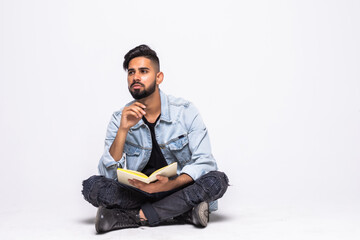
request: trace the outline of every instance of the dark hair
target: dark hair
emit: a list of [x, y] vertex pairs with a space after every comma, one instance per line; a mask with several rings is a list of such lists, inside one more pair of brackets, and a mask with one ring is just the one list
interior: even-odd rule
[[160, 66], [159, 59], [157, 56], [156, 52], [146, 45], [142, 44], [144, 45], [140, 45], [132, 49], [124, 56], [124, 60], [123, 65], [124, 70], [127, 70], [128, 68], [129, 63], [133, 58], [140, 57], [140, 56], [143, 57], [150, 59], [153, 63], [154, 62], [158, 69], [159, 72], [160, 70]]

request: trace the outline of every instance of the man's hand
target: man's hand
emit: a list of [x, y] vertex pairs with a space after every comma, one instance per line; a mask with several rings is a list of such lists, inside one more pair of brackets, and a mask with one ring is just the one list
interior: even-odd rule
[[134, 102], [133, 104], [127, 107], [124, 107], [121, 118], [120, 129], [128, 130], [140, 121], [140, 120], [146, 113], [144, 109], [147, 107], [143, 104], [139, 102]]
[[158, 175], [156, 176], [157, 180], [156, 182], [150, 183], [148, 184], [135, 179], [130, 179], [128, 180], [130, 184], [139, 189], [145, 192], [152, 193], [153, 193], [172, 190], [171, 181], [173, 180], [169, 180], [169, 178], [164, 176]]
[[143, 115], [147, 113], [143, 110], [147, 107], [145, 105], [139, 102], [134, 102], [133, 104], [127, 107], [124, 107], [121, 118], [120, 126], [117, 133], [115, 138], [109, 150], [110, 155], [112, 156], [115, 161], [119, 161], [122, 158], [124, 146], [127, 134], [130, 128], [139, 122]]
[[155, 176], [157, 177], [157, 181], [149, 184], [144, 183], [140, 181], [134, 179], [130, 180], [128, 180], [130, 184], [139, 189], [146, 192], [151, 193], [161, 192], [165, 191], [169, 191], [193, 182], [193, 180], [189, 175], [185, 174], [182, 174], [173, 180], [171, 180], [167, 177], [159, 175]]

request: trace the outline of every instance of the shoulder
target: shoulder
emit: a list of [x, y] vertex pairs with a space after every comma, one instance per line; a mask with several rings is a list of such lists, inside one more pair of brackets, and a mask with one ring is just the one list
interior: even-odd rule
[[171, 95], [167, 95], [169, 105], [172, 106], [179, 106], [183, 107], [188, 108], [191, 103], [191, 102], [187, 100], [180, 97], [176, 97]]
[[172, 111], [180, 112], [184, 115], [189, 116], [193, 116], [198, 114], [198, 110], [194, 104], [190, 101], [180, 97], [175, 97], [171, 95], [168, 95], [168, 102], [170, 109], [174, 110]]
[[192, 102], [183, 98], [179, 97], [175, 97], [171, 95], [167, 95], [167, 101], [169, 108], [170, 114], [172, 119], [183, 123], [186, 125], [191, 125], [195, 118], [197, 118], [199, 114], [198, 110]]

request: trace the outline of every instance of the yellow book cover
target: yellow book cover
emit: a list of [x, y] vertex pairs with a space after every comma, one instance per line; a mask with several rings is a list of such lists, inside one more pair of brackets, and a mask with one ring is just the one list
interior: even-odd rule
[[159, 175], [170, 177], [175, 176], [177, 173], [177, 164], [175, 161], [174, 163], [159, 169], [155, 171], [149, 176], [146, 175], [140, 172], [132, 170], [119, 168], [117, 170], [117, 175], [118, 181], [122, 183], [127, 185], [132, 186], [128, 181], [130, 179], [135, 179], [143, 182], [148, 184], [157, 180], [156, 176]]

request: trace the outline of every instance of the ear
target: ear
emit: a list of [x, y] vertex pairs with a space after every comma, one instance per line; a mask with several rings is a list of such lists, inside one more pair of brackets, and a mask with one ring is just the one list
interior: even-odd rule
[[164, 76], [163, 72], [158, 72], [156, 75], [156, 84], [158, 85], [162, 83]]

